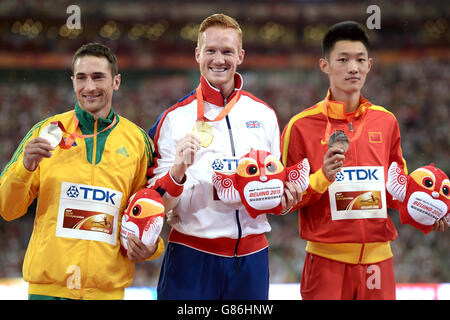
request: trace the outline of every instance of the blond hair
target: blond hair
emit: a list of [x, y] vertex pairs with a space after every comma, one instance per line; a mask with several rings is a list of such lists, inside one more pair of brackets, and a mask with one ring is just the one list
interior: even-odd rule
[[242, 31], [238, 22], [233, 18], [224, 14], [220, 13], [218, 14], [214, 14], [204, 19], [200, 25], [198, 35], [197, 46], [200, 46], [200, 42], [203, 32], [207, 29], [211, 27], [230, 28], [234, 29], [238, 32], [241, 48], [242, 46]]

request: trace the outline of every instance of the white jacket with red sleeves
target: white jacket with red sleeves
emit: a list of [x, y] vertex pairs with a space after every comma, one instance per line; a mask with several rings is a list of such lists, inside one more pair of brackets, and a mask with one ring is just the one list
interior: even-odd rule
[[[202, 76], [200, 80], [204, 102], [204, 116], [209, 119], [214, 119], [231, 99], [241, 90], [240, 98], [225, 118], [219, 121], [211, 122], [214, 138], [209, 146], [198, 151], [194, 163], [187, 169], [183, 193], [179, 196], [178, 203], [172, 210], [181, 217], [181, 223], [174, 224], [168, 241], [182, 244], [203, 251], [222, 256], [239, 256], [246, 255], [259, 251], [268, 246], [264, 233], [272, 230], [265, 214], [254, 219], [248, 214], [243, 205], [233, 206], [220, 201], [215, 193], [212, 182], [212, 173], [219, 166], [229, 166], [229, 169], [235, 169], [239, 158], [249, 152], [251, 148], [269, 151], [278, 158], [280, 154], [280, 133], [276, 113], [267, 104], [242, 89], [242, 77], [235, 73], [235, 90], [227, 99]], [[148, 183], [151, 187], [157, 180], [167, 174], [174, 162], [176, 143], [191, 132], [197, 120], [197, 99], [195, 90], [163, 113], [149, 133], [154, 142], [156, 155], [154, 165], [150, 170], [152, 178]]]

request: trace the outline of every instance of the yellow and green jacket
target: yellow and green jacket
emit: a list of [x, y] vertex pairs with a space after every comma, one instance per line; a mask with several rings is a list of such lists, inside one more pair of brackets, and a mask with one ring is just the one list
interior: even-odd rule
[[[29, 294], [56, 296], [74, 299], [124, 299], [124, 288], [132, 284], [134, 273], [134, 263], [121, 253], [119, 236], [121, 217], [130, 196], [147, 184], [146, 172], [152, 161], [152, 144], [146, 132], [128, 120], [115, 113], [112, 108], [108, 117], [96, 119], [76, 105], [74, 110], [53, 116], [38, 123], [29, 131], [4, 169], [0, 177], [0, 213], [5, 220], [17, 219], [26, 213], [30, 205], [37, 196], [37, 204], [34, 227], [23, 264], [23, 277], [29, 284]], [[87, 135], [99, 132], [96, 136], [84, 139], [78, 138], [70, 149], [55, 148], [50, 158], [44, 158], [35, 171], [30, 172], [23, 165], [23, 153], [27, 142], [39, 136], [40, 130], [53, 121], [60, 121], [68, 133], [75, 131], [74, 112], [79, 121], [78, 135]], [[160, 237], [157, 251], [151, 258], [157, 258], [165, 248]], [[117, 120], [112, 127], [100, 133], [111, 124], [115, 116]]]

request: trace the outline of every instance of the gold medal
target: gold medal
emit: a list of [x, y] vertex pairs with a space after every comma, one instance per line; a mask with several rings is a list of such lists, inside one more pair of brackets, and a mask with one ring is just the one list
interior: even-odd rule
[[[200, 141], [200, 146], [207, 148], [211, 143], [214, 137], [213, 130], [212, 126], [210, 122], [204, 121], [204, 103], [201, 85], [199, 85], [196, 90], [197, 104], [197, 121], [192, 130], [192, 132]], [[224, 119], [234, 106], [239, 99], [241, 94], [239, 89], [231, 101], [227, 103], [217, 117], [210, 121], [215, 122]]]
[[203, 147], [207, 148], [211, 143], [214, 137], [212, 127], [210, 123], [202, 121], [197, 121], [192, 129], [192, 133], [200, 140], [200, 145]]

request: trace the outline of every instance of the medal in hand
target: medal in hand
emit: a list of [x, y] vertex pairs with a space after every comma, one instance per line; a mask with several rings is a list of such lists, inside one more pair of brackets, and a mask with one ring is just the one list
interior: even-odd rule
[[348, 136], [343, 132], [345, 131], [337, 130], [330, 136], [330, 137], [328, 141], [328, 147], [330, 148], [334, 147], [338, 147], [345, 151], [343, 153], [344, 155], [347, 151], [349, 146], [349, 140]]
[[50, 124], [43, 128], [40, 132], [39, 137], [41, 137], [47, 140], [51, 145], [54, 148], [59, 145], [59, 144], [62, 139], [62, 130], [61, 130], [56, 122], [51, 122]]
[[206, 148], [211, 144], [214, 137], [213, 133], [213, 129], [210, 123], [203, 121], [197, 121], [192, 129], [192, 133], [200, 140], [200, 145], [205, 148]]

